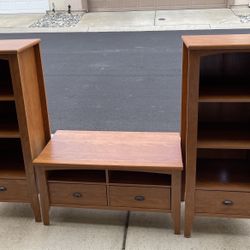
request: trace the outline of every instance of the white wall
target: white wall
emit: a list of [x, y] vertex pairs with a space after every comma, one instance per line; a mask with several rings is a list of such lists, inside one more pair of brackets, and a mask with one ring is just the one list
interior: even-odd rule
[[44, 13], [49, 9], [48, 0], [0, 0], [0, 13], [2, 14], [21, 13]]
[[248, 5], [250, 1], [248, 0], [234, 0], [234, 5]]
[[71, 9], [74, 10], [81, 10], [83, 9], [82, 0], [49, 0], [50, 9], [52, 9], [52, 3], [54, 2], [56, 9], [57, 10], [66, 10], [68, 5], [71, 5]]

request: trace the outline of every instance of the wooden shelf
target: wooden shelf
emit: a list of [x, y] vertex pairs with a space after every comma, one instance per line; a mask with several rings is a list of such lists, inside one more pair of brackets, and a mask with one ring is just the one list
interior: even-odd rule
[[7, 84], [1, 85], [1, 82], [0, 85], [0, 101], [13, 101], [15, 100], [14, 97], [13, 91]]
[[105, 171], [93, 170], [57, 170], [53, 171], [49, 171], [48, 181], [51, 182], [74, 182], [93, 183], [106, 183], [106, 178]]
[[206, 85], [201, 84], [199, 102], [241, 102], [250, 103], [250, 86], [246, 84], [243, 85], [239, 84], [227, 84], [229, 85], [223, 84], [214, 84], [208, 85], [210, 84], [204, 84]]
[[125, 185], [139, 185], [164, 186], [171, 186], [171, 178], [170, 176], [165, 174], [149, 173], [142, 172], [124, 171], [109, 171], [109, 183], [113, 185], [120, 185], [118, 186]]
[[234, 123], [200, 123], [199, 126], [197, 145], [198, 148], [202, 148], [235, 149], [250, 149], [250, 129], [249, 131], [250, 124]]
[[6, 122], [4, 123], [0, 121], [0, 138], [20, 138], [19, 130], [18, 129], [18, 125], [13, 122]]
[[212, 159], [214, 160], [208, 159], [197, 160], [197, 174], [196, 189], [212, 190], [233, 191], [243, 191], [250, 192], [250, 161], [245, 160], [233, 159]]
[[26, 175], [24, 165], [24, 163], [20, 162], [16, 162], [12, 160], [8, 161], [2, 161], [2, 158], [1, 160], [0, 175], [0, 179], [26, 179]]

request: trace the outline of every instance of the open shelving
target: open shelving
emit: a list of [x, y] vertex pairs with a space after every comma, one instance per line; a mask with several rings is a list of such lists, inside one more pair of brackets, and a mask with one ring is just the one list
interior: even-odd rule
[[132, 171], [98, 170], [53, 170], [48, 172], [48, 182], [66, 182], [91, 184], [98, 184], [98, 183], [102, 184], [124, 186], [136, 185], [147, 186], [156, 186], [171, 187], [171, 176], [169, 175], [156, 173], [144, 172]]
[[33, 210], [36, 221], [41, 221], [40, 209], [36, 184], [35, 176], [32, 164], [32, 160], [39, 154], [50, 138], [50, 130], [49, 128], [44, 85], [39, 44], [39, 40], [20, 40], [0, 40], [0, 202], [19, 202], [30, 203]]
[[182, 147], [186, 163], [186, 191], [185, 200], [186, 204], [185, 217], [185, 236], [189, 237], [191, 233], [193, 214], [215, 216], [240, 217], [249, 217], [250, 203], [243, 200], [250, 199], [250, 83], [250, 50], [249, 35], [217, 35], [215, 36], [183, 36], [183, 82], [182, 105]]

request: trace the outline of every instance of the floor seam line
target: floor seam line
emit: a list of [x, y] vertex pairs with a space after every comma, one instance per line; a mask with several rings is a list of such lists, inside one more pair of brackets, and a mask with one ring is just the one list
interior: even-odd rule
[[130, 211], [127, 212], [125, 227], [124, 230], [123, 241], [122, 246], [122, 250], [126, 250], [127, 233], [128, 231], [130, 216]]

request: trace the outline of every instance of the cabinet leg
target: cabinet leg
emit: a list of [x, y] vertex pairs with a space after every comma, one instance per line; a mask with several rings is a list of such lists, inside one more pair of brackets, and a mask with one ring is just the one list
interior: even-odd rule
[[37, 168], [36, 166], [37, 176], [39, 187], [40, 196], [41, 208], [42, 216], [44, 225], [48, 225], [50, 224], [49, 217], [49, 199], [48, 192], [47, 179], [46, 175], [47, 175], [46, 171], [41, 167], [38, 166]]
[[194, 216], [192, 207], [191, 209], [190, 207], [190, 203], [189, 205], [187, 200], [186, 199], [185, 206], [185, 214], [184, 235], [186, 238], [190, 238], [191, 236], [193, 220]]
[[42, 221], [40, 208], [39, 203], [38, 195], [36, 193], [35, 197], [34, 194], [32, 198], [31, 208], [32, 208], [35, 219], [36, 222], [40, 222]]
[[185, 218], [184, 234], [184, 235], [186, 238], [190, 238], [191, 237], [192, 225], [192, 219], [188, 218], [190, 217], [186, 215]]
[[175, 234], [180, 234], [181, 222], [181, 172], [174, 172], [172, 175], [172, 182], [171, 187], [172, 193], [171, 197], [172, 209], [172, 216], [174, 224], [174, 230]]

